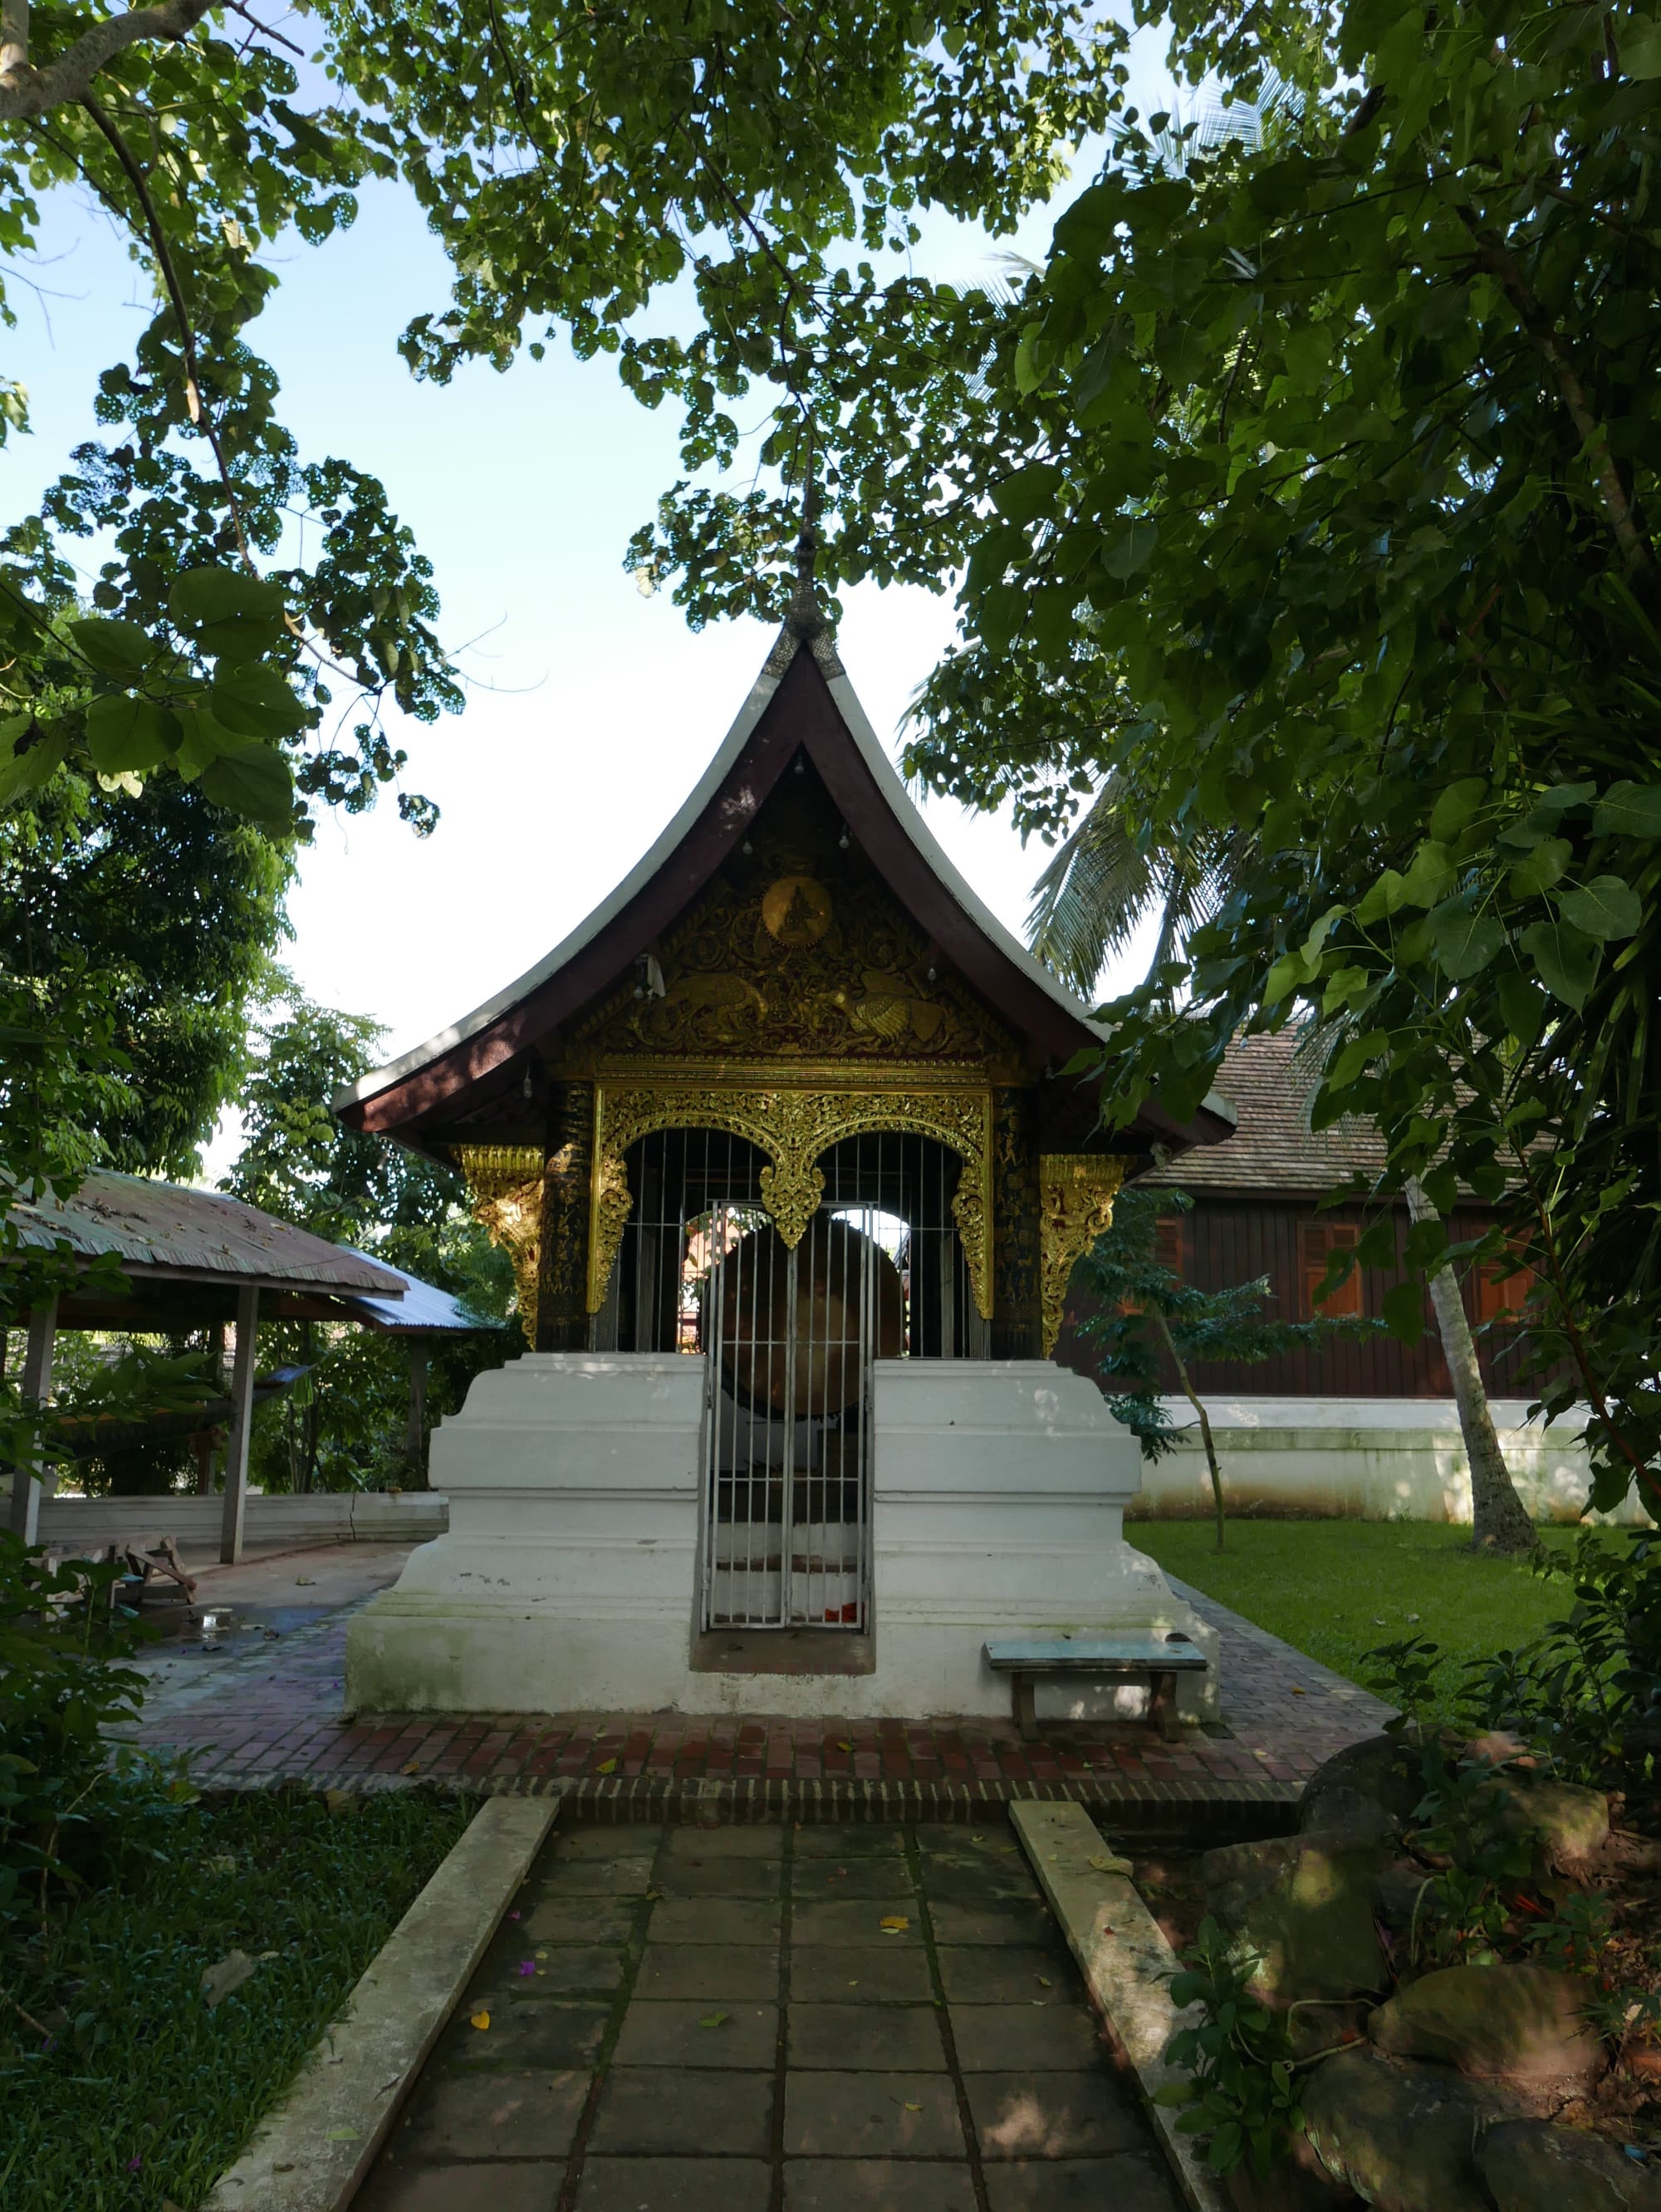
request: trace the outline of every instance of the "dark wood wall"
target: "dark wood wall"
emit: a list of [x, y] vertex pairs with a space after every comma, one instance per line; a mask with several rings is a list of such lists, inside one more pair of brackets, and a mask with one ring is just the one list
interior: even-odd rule
[[[1369, 1217], [1360, 1206], [1321, 1210], [1312, 1199], [1197, 1195], [1191, 1210], [1167, 1223], [1161, 1255], [1191, 1284], [1214, 1290], [1267, 1276], [1271, 1294], [1264, 1311], [1270, 1318], [1305, 1321], [1317, 1313], [1309, 1292], [1324, 1272], [1326, 1248], [1336, 1238], [1351, 1243]], [[1424, 1334], [1415, 1347], [1381, 1333], [1259, 1363], [1198, 1363], [1191, 1372], [1201, 1391], [1279, 1396], [1448, 1397], [1451, 1385], [1427, 1297]], [[1463, 1288], [1486, 1382], [1499, 1396], [1531, 1395], [1513, 1324], [1481, 1325], [1498, 1312], [1520, 1304], [1525, 1279], [1481, 1279], [1468, 1270]], [[1078, 1332], [1084, 1309], [1076, 1291], [1070, 1297], [1054, 1356], [1061, 1364], [1093, 1376], [1096, 1368], [1090, 1342]], [[1400, 1272], [1367, 1268], [1353, 1272], [1345, 1292], [1349, 1310], [1379, 1317], [1384, 1295]], [[1482, 1235], [1490, 1224], [1485, 1212], [1461, 1209], [1449, 1224], [1456, 1242]], [[1397, 1208], [1397, 1246], [1399, 1252], [1408, 1228], [1405, 1208]], [[1177, 1389], [1174, 1373], [1165, 1378], [1167, 1390]], [[1345, 1298], [1324, 1309], [1344, 1310]]]

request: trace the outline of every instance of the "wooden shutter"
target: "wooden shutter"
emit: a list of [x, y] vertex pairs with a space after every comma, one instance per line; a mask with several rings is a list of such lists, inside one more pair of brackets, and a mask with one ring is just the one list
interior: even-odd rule
[[1328, 1256], [1334, 1250], [1352, 1250], [1358, 1242], [1359, 1230], [1355, 1225], [1308, 1221], [1302, 1225], [1303, 1314], [1306, 1318], [1361, 1316], [1363, 1310], [1361, 1275], [1358, 1267], [1320, 1304], [1314, 1295], [1325, 1279]]

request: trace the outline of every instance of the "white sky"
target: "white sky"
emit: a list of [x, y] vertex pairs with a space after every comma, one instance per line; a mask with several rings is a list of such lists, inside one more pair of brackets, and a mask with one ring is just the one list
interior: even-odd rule
[[[475, 685], [464, 715], [402, 730], [409, 781], [443, 811], [434, 836], [418, 841], [385, 799], [371, 816], [323, 817], [288, 905], [295, 935], [287, 963], [311, 997], [384, 1023], [389, 1057], [446, 1026], [531, 964], [609, 890], [672, 816], [718, 743], [766, 655], [771, 629], [749, 622], [691, 634], [666, 593], [645, 600], [620, 566], [627, 537], [678, 473], [674, 408], [648, 412], [622, 390], [609, 360], [579, 364], [564, 347], [539, 365], [523, 356], [506, 375], [474, 367], [444, 388], [415, 383], [394, 350], [407, 319], [445, 301], [446, 264], [402, 188], [373, 188], [355, 228], [318, 251], [293, 241], [282, 251], [282, 286], [250, 336], [282, 379], [279, 410], [307, 459], [337, 454], [377, 473], [436, 569], [446, 643], [479, 638], [463, 659]], [[94, 425], [90, 404], [99, 370], [128, 349], [149, 312], [146, 287], [97, 211], [61, 195], [36, 275], [45, 297], [13, 290], [21, 326], [3, 341], [3, 366], [29, 387], [34, 433], [0, 453], [0, 514], [26, 513]], [[896, 752], [900, 716], [954, 630], [950, 596], [869, 586], [849, 594], [838, 647], [875, 727]], [[1019, 935], [1046, 848], [1023, 849], [1008, 822], [937, 800], [925, 810], [934, 832], [986, 902]], [[985, 275], [1000, 250], [978, 234], [937, 225], [918, 251], [917, 265], [961, 282]], [[1011, 245], [1041, 256], [1053, 215], [1040, 215]], [[234, 1155], [234, 1129], [224, 1129], [209, 1155], [210, 1177]]]

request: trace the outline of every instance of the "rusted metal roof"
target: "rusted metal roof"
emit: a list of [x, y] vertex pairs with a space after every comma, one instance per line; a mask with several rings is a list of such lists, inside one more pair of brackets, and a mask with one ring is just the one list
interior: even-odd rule
[[[355, 1296], [350, 1302], [352, 1308], [372, 1326], [386, 1332], [405, 1334], [451, 1334], [501, 1329], [508, 1325], [503, 1321], [476, 1316], [451, 1295], [404, 1271], [379, 1261], [369, 1262], [385, 1273], [396, 1275], [405, 1286], [403, 1299], [397, 1301], [379, 1297]], [[368, 1255], [358, 1252], [352, 1256], [368, 1261]]]
[[336, 1245], [223, 1194], [102, 1170], [91, 1172], [67, 1200], [53, 1197], [15, 1201], [8, 1218], [24, 1245], [50, 1250], [62, 1241], [82, 1259], [112, 1256], [133, 1277], [276, 1289], [303, 1289], [402, 1302], [408, 1279], [359, 1253]]

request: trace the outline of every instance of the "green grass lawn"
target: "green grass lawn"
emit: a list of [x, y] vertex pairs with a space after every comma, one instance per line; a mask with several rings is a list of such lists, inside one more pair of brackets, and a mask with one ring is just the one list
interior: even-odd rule
[[[1126, 1537], [1167, 1571], [1355, 1681], [1368, 1681], [1362, 1655], [1379, 1644], [1422, 1634], [1442, 1648], [1445, 1674], [1457, 1680], [1461, 1662], [1527, 1643], [1569, 1608], [1572, 1595], [1565, 1580], [1539, 1577], [1526, 1564], [1472, 1554], [1468, 1528], [1437, 1523], [1248, 1520], [1228, 1523], [1225, 1553], [1218, 1555], [1210, 1522], [1162, 1520], [1128, 1522]], [[1567, 1528], [1541, 1532], [1553, 1549], [1569, 1550], [1576, 1532]]]
[[[49, 1958], [4, 1971], [0, 2011], [0, 2204], [13, 2212], [161, 2212], [165, 2203], [195, 2212], [464, 1827], [471, 1805], [397, 1793], [356, 1801], [337, 1813], [316, 1798], [276, 1795], [196, 1808], [181, 1815], [161, 1858], [55, 1918]], [[202, 1972], [236, 1948], [264, 1958], [252, 1979], [209, 2012], [198, 1991]], [[17, 2006], [55, 2033], [47, 2044], [18, 2015]]]

